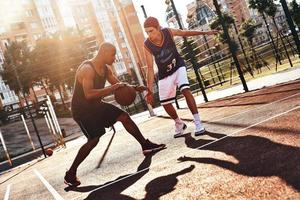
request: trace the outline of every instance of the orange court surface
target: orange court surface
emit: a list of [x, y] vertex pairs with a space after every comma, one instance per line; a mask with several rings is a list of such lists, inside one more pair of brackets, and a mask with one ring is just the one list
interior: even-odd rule
[[144, 157], [138, 143], [124, 130], [118, 130], [114, 136], [110, 131], [102, 137], [98, 145], [91, 153], [78, 169], [78, 175], [82, 184], [76, 188], [70, 188], [64, 185], [63, 178], [67, 167], [69, 167], [80, 146], [85, 142], [85, 138], [81, 137], [67, 143], [67, 148], [55, 150], [52, 156], [45, 159], [42, 158], [8, 171], [0, 176], [0, 198], [15, 199], [102, 199], [106, 200], [133, 199], [165, 199], [169, 200], [202, 199], [300, 199], [300, 80], [297, 80], [227, 97], [198, 105], [201, 118], [207, 131], [205, 135], [194, 137], [192, 115], [187, 107], [183, 107], [177, 111], [188, 125], [187, 134], [183, 137], [174, 139], [174, 122], [165, 114], [150, 118], [138, 124], [145, 137], [157, 142], [166, 144], [167, 148], [151, 156]]

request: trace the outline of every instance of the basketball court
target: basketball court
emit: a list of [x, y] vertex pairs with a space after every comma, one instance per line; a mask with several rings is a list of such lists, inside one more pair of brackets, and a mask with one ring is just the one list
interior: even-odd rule
[[173, 138], [174, 126], [173, 122], [165, 113], [139, 123], [140, 128], [145, 136], [153, 141], [167, 144], [167, 149], [161, 151], [152, 156], [144, 157], [138, 143], [127, 133], [123, 130], [118, 130], [114, 136], [111, 131], [102, 137], [98, 145], [91, 153], [78, 169], [78, 175], [82, 184], [76, 188], [70, 188], [63, 184], [63, 179], [66, 168], [70, 166], [79, 148], [86, 140], [82, 137], [67, 144], [67, 149], [57, 149], [52, 156], [46, 159], [41, 159], [24, 165], [7, 173], [2, 174], [0, 178], [0, 198], [9, 199], [150, 199], [300, 199], [300, 80], [297, 80], [227, 97], [198, 105], [201, 117], [207, 130], [206, 134], [197, 137], [193, 135], [193, 119], [187, 107], [182, 107], [178, 112], [188, 125], [187, 134], [177, 139]]

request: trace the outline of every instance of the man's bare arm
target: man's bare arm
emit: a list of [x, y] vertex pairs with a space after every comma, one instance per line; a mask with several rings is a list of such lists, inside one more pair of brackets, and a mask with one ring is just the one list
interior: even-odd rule
[[153, 59], [153, 57], [151, 53], [145, 48], [147, 47], [144, 47], [145, 57], [146, 57], [147, 71], [147, 85], [148, 89], [152, 92], [153, 88], [154, 76]]
[[111, 68], [107, 67], [108, 72], [108, 76], [107, 79], [110, 84], [113, 85], [121, 82], [113, 72]]
[[173, 29], [169, 29], [171, 32], [173, 36], [190, 36], [205, 35], [211, 35], [216, 34], [219, 32], [216, 30], [206, 31], [190, 30]]
[[101, 89], [95, 89], [94, 86], [94, 80], [95, 74], [94, 70], [90, 67], [84, 66], [79, 73], [80, 73], [82, 82], [83, 89], [86, 99], [90, 100], [93, 99], [102, 98], [109, 95], [121, 85], [119, 84], [115, 84], [105, 88]]

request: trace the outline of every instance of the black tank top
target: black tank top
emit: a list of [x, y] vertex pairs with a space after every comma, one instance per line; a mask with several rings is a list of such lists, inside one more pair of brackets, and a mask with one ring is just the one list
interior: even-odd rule
[[[82, 84], [78, 82], [77, 77], [76, 77], [74, 86], [74, 90], [72, 98], [71, 105], [72, 114], [74, 118], [80, 117], [84, 117], [85, 115], [90, 113], [91, 110], [92, 112], [101, 101], [101, 99], [93, 99], [89, 100], [85, 97], [83, 89]], [[102, 76], [97, 73], [91, 61], [84, 61], [79, 67], [79, 69], [82, 65], [87, 64], [89, 64], [93, 69], [95, 73], [94, 82], [94, 89], [100, 89], [104, 88], [107, 78], [107, 67], [105, 64], [105, 72]]]

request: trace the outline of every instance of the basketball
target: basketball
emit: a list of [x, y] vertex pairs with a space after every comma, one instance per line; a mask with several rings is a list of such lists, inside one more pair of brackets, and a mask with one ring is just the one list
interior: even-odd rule
[[52, 156], [53, 152], [54, 151], [50, 148], [49, 148], [47, 149], [46, 149], [45, 153], [47, 154], [45, 155]]
[[123, 106], [127, 106], [131, 105], [134, 101], [136, 97], [136, 92], [134, 88], [130, 86], [126, 85], [126, 86], [119, 87], [115, 92], [114, 94], [116, 102]]

